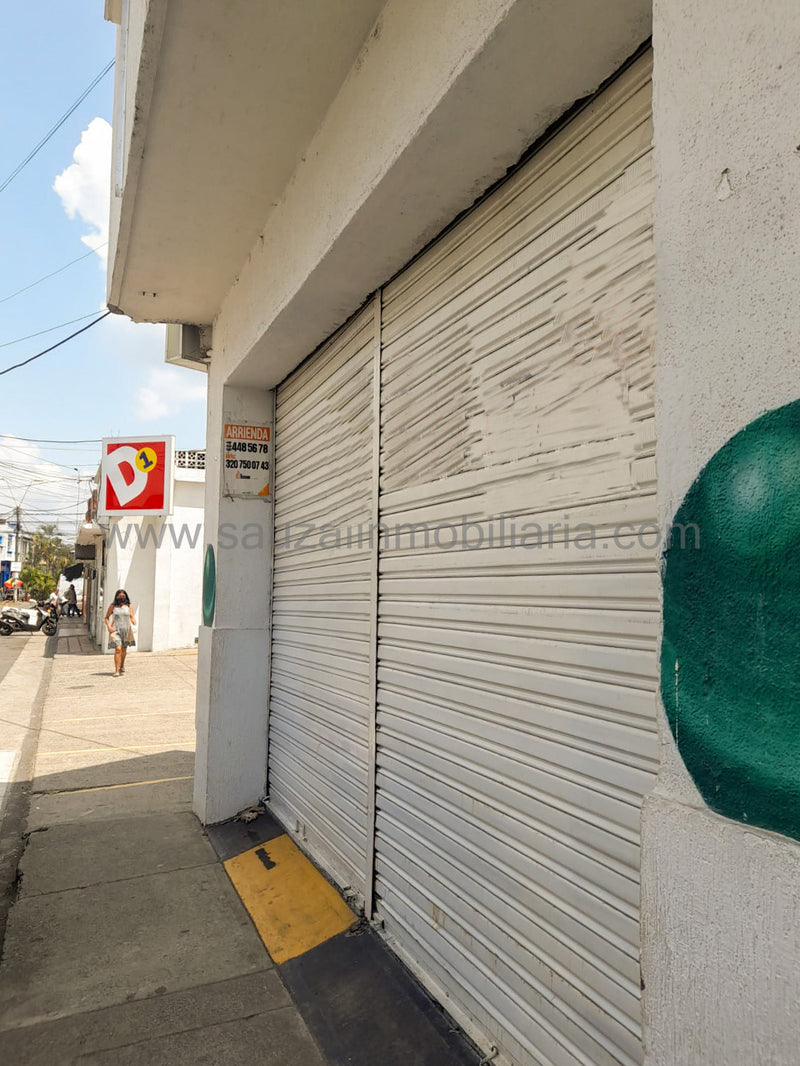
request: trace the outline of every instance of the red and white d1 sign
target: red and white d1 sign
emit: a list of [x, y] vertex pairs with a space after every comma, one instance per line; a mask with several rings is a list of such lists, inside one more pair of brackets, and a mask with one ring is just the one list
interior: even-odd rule
[[147, 439], [137, 438], [105, 438], [102, 442], [101, 479], [98, 510], [101, 515], [139, 514], [144, 515], [166, 515], [172, 512], [172, 497], [174, 436]]

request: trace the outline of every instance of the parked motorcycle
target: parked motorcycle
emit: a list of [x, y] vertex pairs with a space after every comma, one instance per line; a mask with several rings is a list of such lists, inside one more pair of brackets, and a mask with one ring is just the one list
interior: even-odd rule
[[38, 605], [24, 607], [20, 605], [5, 607], [0, 614], [0, 636], [8, 636], [15, 632], [32, 633], [41, 630], [49, 637], [57, 632], [58, 622], [54, 608], [46, 609]]

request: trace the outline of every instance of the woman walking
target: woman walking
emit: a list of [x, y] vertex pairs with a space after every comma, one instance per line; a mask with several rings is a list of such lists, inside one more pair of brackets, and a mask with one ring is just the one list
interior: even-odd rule
[[105, 617], [105, 622], [109, 635], [109, 644], [114, 649], [115, 678], [125, 673], [125, 660], [128, 647], [135, 646], [135, 641], [132, 628], [136, 623], [133, 610], [127, 593], [124, 589], [120, 589], [115, 593], [113, 603], [109, 608]]

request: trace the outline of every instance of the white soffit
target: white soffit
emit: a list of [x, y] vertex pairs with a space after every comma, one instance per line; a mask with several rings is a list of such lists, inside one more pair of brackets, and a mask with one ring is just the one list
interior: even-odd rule
[[223, 377], [240, 386], [273, 387], [461, 211], [504, 173], [556, 118], [613, 74], [650, 33], [650, 0], [497, 0], [495, 8], [440, 0], [330, 0], [326, 3], [270, 4], [257, 10], [243, 0], [218, 5], [209, 0], [160, 0], [168, 5], [161, 44], [146, 41], [136, 98], [147, 99], [147, 80], [154, 81], [152, 103], [143, 113], [137, 146], [142, 166], [132, 166], [123, 198], [119, 243], [112, 271], [109, 302], [138, 321], [215, 323], [215, 358], [224, 358]]
[[[328, 0], [324, 3], [272, 3], [254, 6], [251, 0], [168, 0], [163, 35], [145, 32], [137, 91], [137, 121], [145, 124], [137, 139], [144, 157], [125, 188], [120, 239], [110, 279], [110, 302], [136, 320], [211, 323], [273, 206], [277, 202], [381, 10], [384, 0]], [[150, 107], [140, 116], [138, 102], [148, 96], [144, 78], [155, 79]]]

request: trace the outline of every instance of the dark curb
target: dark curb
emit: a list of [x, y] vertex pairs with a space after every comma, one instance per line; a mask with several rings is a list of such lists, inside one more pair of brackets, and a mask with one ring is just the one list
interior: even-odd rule
[[[330, 1066], [478, 1066], [484, 1059], [460, 1028], [449, 1018], [372, 927], [363, 919], [344, 932], [275, 967], [297, 1008]], [[207, 835], [222, 863], [285, 834], [284, 828], [267, 812], [248, 822], [234, 820], [206, 828]]]

